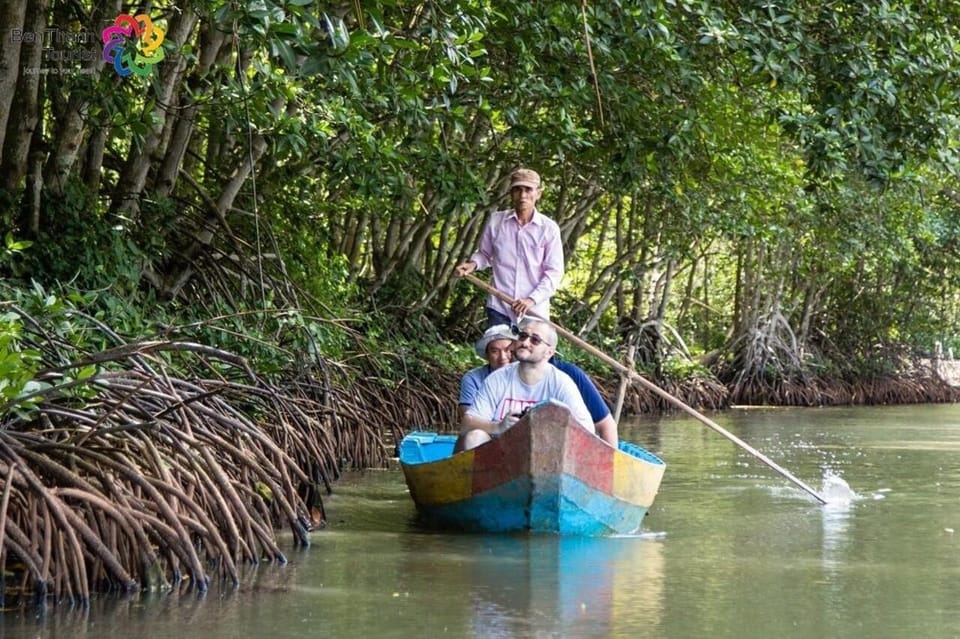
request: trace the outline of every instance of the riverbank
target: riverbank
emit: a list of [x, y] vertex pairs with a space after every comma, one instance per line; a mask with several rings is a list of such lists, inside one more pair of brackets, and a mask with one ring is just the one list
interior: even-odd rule
[[[187, 587], [204, 590], [213, 582], [237, 580], [242, 565], [264, 561], [285, 562], [275, 536], [285, 526], [299, 545], [308, 545], [311, 531], [327, 524], [324, 502], [343, 469], [387, 467], [398, 440], [410, 429], [453, 431], [457, 428], [457, 391], [461, 374], [477, 362], [471, 348], [438, 339], [404, 339], [377, 326], [310, 320], [280, 311], [203, 320], [138, 338], [124, 336], [85, 310], [49, 297], [6, 307], [13, 368], [6, 374], [12, 399], [0, 419], [0, 478], [4, 479], [0, 523], [6, 582], [4, 605], [56, 602], [88, 605], [93, 592], [164, 591]], [[895, 375], [851, 381], [812, 376], [758, 381], [724, 380], [703, 370], [676, 380], [668, 375], [654, 382], [687, 404], [701, 410], [722, 410], [734, 404], [815, 406], [947, 402], [960, 400], [960, 362], [920, 362]], [[623, 417], [674, 410], [658, 395], [634, 383], [624, 397]], [[590, 369], [612, 407], [620, 381], [614, 372]], [[241, 332], [247, 320], [256, 330]]]
[[954, 359], [936, 359], [932, 360], [921, 360], [921, 364], [929, 367], [938, 378], [951, 387], [956, 387], [960, 388], [960, 360]]
[[[724, 383], [716, 377], [694, 377], [679, 382], [661, 381], [657, 382], [662, 388], [692, 407], [699, 409], [717, 410], [736, 405], [805, 406], [840, 406], [939, 403], [960, 402], [960, 360], [941, 360], [919, 359], [904, 366], [902, 371], [895, 375], [868, 377], [853, 380], [823, 377], [811, 374], [787, 379], [753, 380], [742, 382], [734, 379]], [[628, 389], [624, 401], [624, 415], [638, 415], [673, 411], [673, 406], [653, 393], [633, 383]], [[611, 406], [616, 404], [619, 381], [617, 378], [607, 378], [599, 386]]]

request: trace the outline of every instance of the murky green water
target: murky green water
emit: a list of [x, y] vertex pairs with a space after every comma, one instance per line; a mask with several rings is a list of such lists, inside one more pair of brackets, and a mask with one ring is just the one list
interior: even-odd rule
[[625, 436], [661, 454], [669, 465], [659, 495], [639, 537], [606, 539], [436, 534], [418, 530], [412, 522], [413, 509], [399, 471], [368, 472], [347, 478], [328, 502], [331, 526], [315, 535], [311, 550], [290, 552], [291, 564], [282, 568], [265, 566], [247, 576], [241, 589], [198, 599], [193, 593], [94, 603], [90, 611], [53, 609], [43, 618], [15, 612], [0, 616], [0, 637], [156, 637], [217, 639], [223, 637], [557, 637], [920, 638], [960, 637], [960, 406], [913, 406], [884, 408], [733, 410], [712, 417], [832, 500], [826, 508], [719, 435], [684, 417], [645, 421], [621, 429]]

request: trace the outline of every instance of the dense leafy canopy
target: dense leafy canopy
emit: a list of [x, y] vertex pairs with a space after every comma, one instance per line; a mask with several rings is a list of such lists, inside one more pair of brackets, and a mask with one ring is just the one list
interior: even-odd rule
[[[543, 209], [561, 224], [568, 258], [567, 285], [559, 300], [565, 323], [605, 339], [639, 344], [643, 359], [658, 365], [675, 353], [710, 353], [708, 360], [757, 375], [852, 359], [867, 366], [891, 346], [930, 349], [936, 339], [956, 345], [960, 199], [950, 185], [956, 171], [960, 7], [954, 3], [891, 2], [667, 0], [493, 3], [488, 0], [425, 2], [355, 0], [337, 5], [301, 0], [196, 0], [152, 5], [150, 16], [165, 29], [165, 59], [147, 76], [120, 77], [100, 60], [97, 40], [56, 47], [95, 52], [93, 59], [49, 60], [37, 46], [21, 41], [0, 55], [1, 103], [4, 232], [11, 231], [0, 265], [9, 275], [151, 294], [177, 303], [247, 305], [372, 305], [389, 314], [466, 335], [480, 296], [451, 280], [452, 267], [472, 252], [486, 214], [505, 205], [504, 175], [520, 164], [535, 167], [547, 180]], [[93, 35], [116, 14], [98, 3], [18, 0], [2, 11], [0, 28], [42, 31], [37, 25]]]

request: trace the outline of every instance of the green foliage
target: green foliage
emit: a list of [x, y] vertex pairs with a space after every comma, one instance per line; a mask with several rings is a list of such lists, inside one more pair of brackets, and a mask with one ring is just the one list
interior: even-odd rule
[[696, 378], [707, 379], [711, 378], [712, 374], [710, 370], [695, 361], [681, 357], [673, 356], [665, 359], [662, 366], [662, 374], [664, 378], [677, 383]]
[[[131, 342], [176, 340], [206, 344], [243, 358], [261, 375], [282, 377], [299, 374], [327, 361], [345, 358], [356, 349], [356, 335], [344, 321], [305, 316], [293, 310], [261, 309], [237, 312], [224, 304], [225, 314], [217, 314], [214, 306], [190, 318], [194, 310], [161, 306], [143, 296], [121, 298], [111, 291], [84, 292], [64, 286], [53, 292], [35, 283], [28, 289], [0, 285], [9, 310], [0, 315], [0, 402], [24, 412], [43, 398], [30, 394], [42, 391], [82, 401], [94, 395], [94, 388], [86, 381], [95, 382], [96, 376], [111, 364], [78, 366], [64, 355], [75, 357], [77, 353], [99, 353]], [[211, 370], [205, 366], [191, 373], [194, 358], [173, 351], [156, 353], [151, 356], [162, 358], [170, 368], [185, 374], [209, 375]], [[244, 374], [234, 365], [213, 359], [208, 364], [226, 378]], [[25, 335], [24, 321], [29, 321], [31, 331]]]
[[24, 415], [38, 400], [34, 393], [48, 387], [45, 383], [33, 380], [40, 366], [41, 354], [38, 350], [24, 347], [21, 342], [22, 328], [22, 320], [16, 313], [6, 312], [0, 315], [0, 405], [11, 408]]
[[80, 287], [91, 288], [115, 287], [121, 293], [135, 290], [140, 278], [143, 249], [131, 234], [127, 222], [101, 210], [95, 195], [77, 182], [71, 181], [62, 195], [47, 197], [46, 224], [40, 229], [29, 252], [24, 255], [21, 272], [45, 284], [73, 281]]
[[[105, 347], [107, 337], [86, 323], [71, 316], [74, 302], [83, 298], [73, 293], [68, 300], [50, 293], [34, 282], [30, 289], [14, 289], [5, 285], [1, 287], [4, 297], [10, 300], [6, 306], [11, 309], [0, 315], [0, 405], [27, 419], [30, 411], [52, 393], [81, 403], [95, 396], [95, 391], [87, 382], [95, 377], [99, 370], [94, 364], [72, 367], [64, 360], [51, 359], [51, 353], [57, 352], [56, 345], [61, 344], [84, 351]], [[63, 368], [57, 372], [38, 375], [52, 365]], [[24, 328], [25, 322], [29, 322], [31, 330], [28, 335]]]
[[[464, 368], [471, 351], [446, 348], [419, 314], [410, 314], [430, 294], [429, 319], [452, 326], [475, 309], [460, 308], [449, 280], [452, 267], [472, 250], [484, 214], [505, 204], [503, 176], [520, 163], [540, 169], [548, 187], [541, 207], [561, 223], [567, 245], [568, 282], [554, 305], [567, 326], [585, 326], [601, 303], [608, 304], [588, 337], [607, 352], [622, 350], [623, 325], [652, 319], [676, 328], [693, 353], [713, 351], [780, 316], [796, 335], [799, 349], [868, 359], [895, 341], [921, 348], [951, 343], [960, 324], [957, 203], [948, 194], [957, 170], [960, 49], [956, 42], [957, 3], [692, 2], [518, 3], [506, 8], [487, 1], [436, 3], [358, 2], [335, 7], [302, 0], [210, 1], [193, 3], [201, 24], [149, 79], [127, 82], [105, 73], [46, 78], [33, 156], [55, 166], [45, 149], [60, 148], [59, 118], [74, 103], [84, 128], [83, 153], [60, 191], [2, 193], [0, 271], [56, 291], [67, 281], [77, 308], [128, 336], [170, 332], [227, 348], [280, 371], [293, 354], [342, 357], [367, 348], [386, 376], [417, 370], [420, 362]], [[154, 197], [166, 148], [181, 117], [190, 119], [192, 135], [170, 196]], [[143, 193], [114, 193], [130, 176], [132, 151], [152, 154]], [[234, 200], [225, 196], [226, 185], [259, 142], [265, 150]], [[253, 270], [266, 262], [295, 295], [251, 285]], [[200, 70], [208, 33], [228, 34], [210, 69]], [[169, 99], [158, 97], [180, 54], [186, 71]], [[128, 219], [109, 212], [137, 197], [137, 213]], [[103, 165], [90, 163], [100, 133], [106, 136]], [[94, 169], [103, 191], [89, 192], [86, 169]], [[40, 204], [37, 235], [25, 214]], [[80, 15], [94, 7], [87, 1], [68, 7]], [[231, 203], [213, 213], [221, 196]]]
[[840, 7], [815, 3], [787, 2], [760, 6], [711, 2], [701, 43], [727, 52], [749, 68], [749, 78], [779, 91], [787, 100], [775, 102], [780, 120], [805, 150], [807, 166], [816, 179], [829, 181], [850, 172], [860, 172], [870, 179], [885, 181], [912, 157], [930, 157], [947, 137], [957, 106], [957, 49], [953, 26], [958, 16], [953, 4], [920, 9], [909, 3], [850, 2]]
[[32, 246], [33, 242], [26, 240], [16, 240], [12, 232], [8, 231], [4, 237], [4, 245], [0, 253], [0, 272], [9, 272], [15, 277], [22, 277], [24, 273], [20, 264], [18, 258], [25, 250]]

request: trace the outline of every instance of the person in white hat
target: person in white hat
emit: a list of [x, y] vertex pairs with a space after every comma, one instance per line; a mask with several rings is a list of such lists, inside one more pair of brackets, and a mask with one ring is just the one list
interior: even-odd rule
[[[459, 416], [462, 421], [468, 409], [473, 405], [475, 397], [487, 378], [494, 372], [513, 362], [520, 329], [504, 324], [491, 326], [476, 343], [475, 348], [477, 355], [486, 360], [487, 364], [470, 370], [461, 377], [459, 401]], [[618, 444], [618, 428], [605, 401], [599, 392], [595, 384], [583, 370], [574, 364], [558, 358], [551, 358], [548, 362], [572, 379], [594, 423], [596, 434], [616, 448]], [[520, 323], [525, 326], [536, 320], [529, 318]]]
[[461, 419], [468, 408], [472, 405], [475, 394], [490, 373], [510, 363], [513, 358], [513, 347], [516, 337], [510, 326], [505, 323], [488, 328], [475, 345], [476, 354], [487, 361], [486, 365], [472, 369], [463, 375], [460, 386], [459, 407], [459, 412]]
[[490, 267], [492, 271], [492, 286], [516, 301], [511, 305], [492, 295], [487, 299], [487, 326], [514, 323], [528, 311], [532, 311], [542, 318], [549, 319], [550, 299], [560, 285], [564, 272], [564, 260], [560, 230], [558, 224], [539, 212], [536, 206], [543, 192], [540, 176], [533, 170], [522, 168], [511, 173], [510, 187], [513, 209], [493, 213], [483, 231], [478, 249], [469, 260], [455, 267], [459, 277]]
[[525, 409], [545, 400], [556, 401], [568, 407], [573, 418], [590, 433], [596, 433], [594, 422], [574, 381], [566, 374], [551, 364], [550, 359], [556, 351], [557, 341], [556, 331], [549, 323], [531, 318], [521, 321], [514, 348], [515, 361], [489, 374], [461, 418], [461, 428], [454, 450], [459, 451], [472, 449], [499, 435], [518, 421]]

